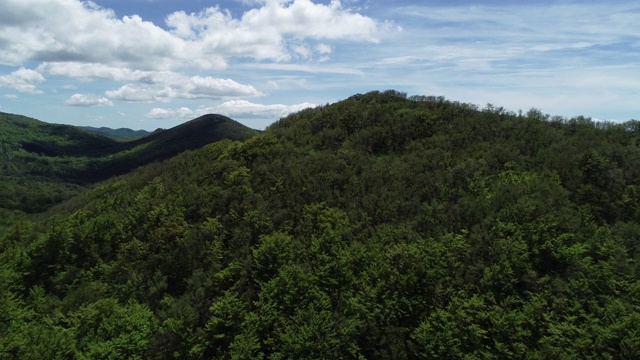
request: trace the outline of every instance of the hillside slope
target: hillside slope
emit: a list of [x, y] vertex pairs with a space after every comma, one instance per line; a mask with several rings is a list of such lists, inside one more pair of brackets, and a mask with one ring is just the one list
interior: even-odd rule
[[242, 125], [228, 118], [216, 115], [208, 115], [167, 130], [156, 132], [144, 138], [128, 142], [121, 142], [68, 125], [51, 124], [18, 115], [0, 113], [0, 227], [23, 212], [30, 213], [40, 212], [78, 193], [85, 186], [118, 175], [123, 174], [139, 166], [152, 162], [166, 159], [183, 151], [200, 147], [211, 142], [227, 138], [237, 140], [245, 139], [257, 132]]
[[76, 181], [69, 181], [68, 176], [85, 167], [87, 157], [96, 157], [114, 151], [119, 145], [113, 140], [97, 134], [89, 133], [72, 126], [51, 124], [14, 114], [0, 113], [0, 228], [23, 212], [39, 212], [78, 193], [81, 187]]
[[184, 123], [167, 130], [156, 131], [142, 138], [120, 144], [118, 151], [98, 159], [92, 159], [88, 164], [85, 170], [78, 173], [77, 177], [81, 179], [88, 179], [94, 182], [106, 179], [112, 176], [124, 174], [139, 166], [155, 161], [165, 160], [187, 150], [196, 149], [210, 143], [224, 139], [235, 140], [244, 140], [256, 134], [257, 131], [249, 128], [232, 119], [221, 115], [209, 114]]
[[394, 91], [357, 95], [335, 104], [294, 113], [244, 142], [220, 141], [111, 180], [55, 209], [55, 215], [44, 222], [15, 224], [0, 242], [0, 286], [6, 290], [1, 299], [0, 354], [26, 358], [45, 353], [49, 357], [334, 359], [338, 358], [397, 359], [440, 358], [637, 358], [640, 354], [640, 269], [639, 265], [640, 161], [638, 122], [603, 124], [581, 117], [573, 119], [551, 118], [534, 109], [520, 116], [489, 105], [486, 109], [433, 97], [410, 97]]

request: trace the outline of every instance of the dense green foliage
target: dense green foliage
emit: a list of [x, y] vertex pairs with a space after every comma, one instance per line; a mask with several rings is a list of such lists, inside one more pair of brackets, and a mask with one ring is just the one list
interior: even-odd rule
[[554, 359], [577, 358], [638, 358], [640, 354], [640, 240], [640, 157], [638, 123], [601, 124], [582, 117], [571, 119], [551, 118], [534, 109], [522, 116], [489, 105], [484, 109], [431, 97], [412, 97], [393, 91], [355, 96], [338, 103], [293, 114], [243, 142], [224, 140], [110, 180], [55, 209], [55, 215], [40, 223], [16, 222], [0, 241], [0, 349], [0, 357], [154, 358], [233, 359], [439, 358], [444, 359], [507, 358]]
[[0, 113], [0, 229], [24, 213], [38, 213], [77, 194], [89, 184], [128, 172], [137, 167], [151, 162], [169, 158], [185, 150], [198, 148], [221, 139], [244, 140], [257, 132], [221, 115], [207, 115], [168, 130], [158, 131], [135, 141], [121, 142], [68, 125], [55, 125], [16, 115]]
[[102, 127], [98, 128], [89, 126], [80, 126], [80, 128], [87, 131], [96, 133], [104, 135], [111, 138], [115, 140], [125, 141], [134, 140], [144, 137], [150, 134], [147, 130], [134, 130], [126, 128], [122, 128], [114, 129], [106, 127]]

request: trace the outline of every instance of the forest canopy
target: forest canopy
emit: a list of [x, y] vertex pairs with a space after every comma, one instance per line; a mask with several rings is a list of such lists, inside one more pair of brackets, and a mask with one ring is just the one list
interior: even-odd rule
[[489, 104], [484, 108], [431, 96], [410, 96], [396, 91], [361, 93], [339, 102], [292, 114], [244, 141], [221, 140], [106, 181], [49, 211], [43, 219], [18, 221], [6, 229], [0, 245], [0, 358], [107, 358], [332, 359], [613, 358], [628, 359], [640, 357], [640, 238], [640, 175], [639, 122], [605, 123], [582, 117], [567, 119], [546, 115], [536, 109], [517, 114]]

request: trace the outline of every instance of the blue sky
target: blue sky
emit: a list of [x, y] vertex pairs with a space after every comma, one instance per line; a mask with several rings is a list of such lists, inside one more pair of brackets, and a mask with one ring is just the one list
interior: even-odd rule
[[30, 116], [47, 122], [153, 130], [172, 127], [206, 113], [222, 113], [260, 130], [286, 114], [306, 107], [335, 102], [359, 92], [393, 89], [417, 95], [435, 95], [483, 106], [488, 103], [514, 111], [537, 108], [548, 114], [568, 117], [582, 115], [604, 120], [623, 121], [640, 117], [640, 5], [635, 1], [434, 1], [394, 1], [228, 0], [224, 1], [176, 0], [0, 0], [0, 111]]

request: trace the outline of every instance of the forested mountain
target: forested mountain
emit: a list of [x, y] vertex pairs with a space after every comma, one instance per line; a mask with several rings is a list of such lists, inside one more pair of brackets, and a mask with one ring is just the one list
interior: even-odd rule
[[599, 358], [640, 358], [640, 212], [640, 123], [608, 124], [581, 117], [572, 119], [552, 118], [534, 109], [519, 115], [491, 105], [481, 108], [436, 97], [413, 96], [388, 91], [357, 95], [340, 102], [292, 114], [245, 141], [222, 140], [106, 181], [55, 209], [44, 221], [14, 223], [0, 242], [0, 358], [57, 358], [312, 359], [516, 358], [539, 359]]
[[86, 186], [101, 180], [126, 173], [139, 166], [171, 157], [185, 150], [198, 148], [221, 139], [244, 140], [257, 132], [233, 120], [219, 115], [207, 115], [168, 130], [158, 131], [136, 141], [122, 142], [68, 125], [51, 124], [22, 116], [4, 113], [0, 113], [0, 228], [24, 213], [37, 213], [77, 194]]
[[134, 130], [127, 128], [122, 128], [114, 129], [106, 127], [102, 127], [80, 126], [80, 128], [86, 131], [97, 133], [104, 135], [111, 138], [115, 140], [126, 141], [135, 140], [146, 136], [150, 134], [147, 130]]

